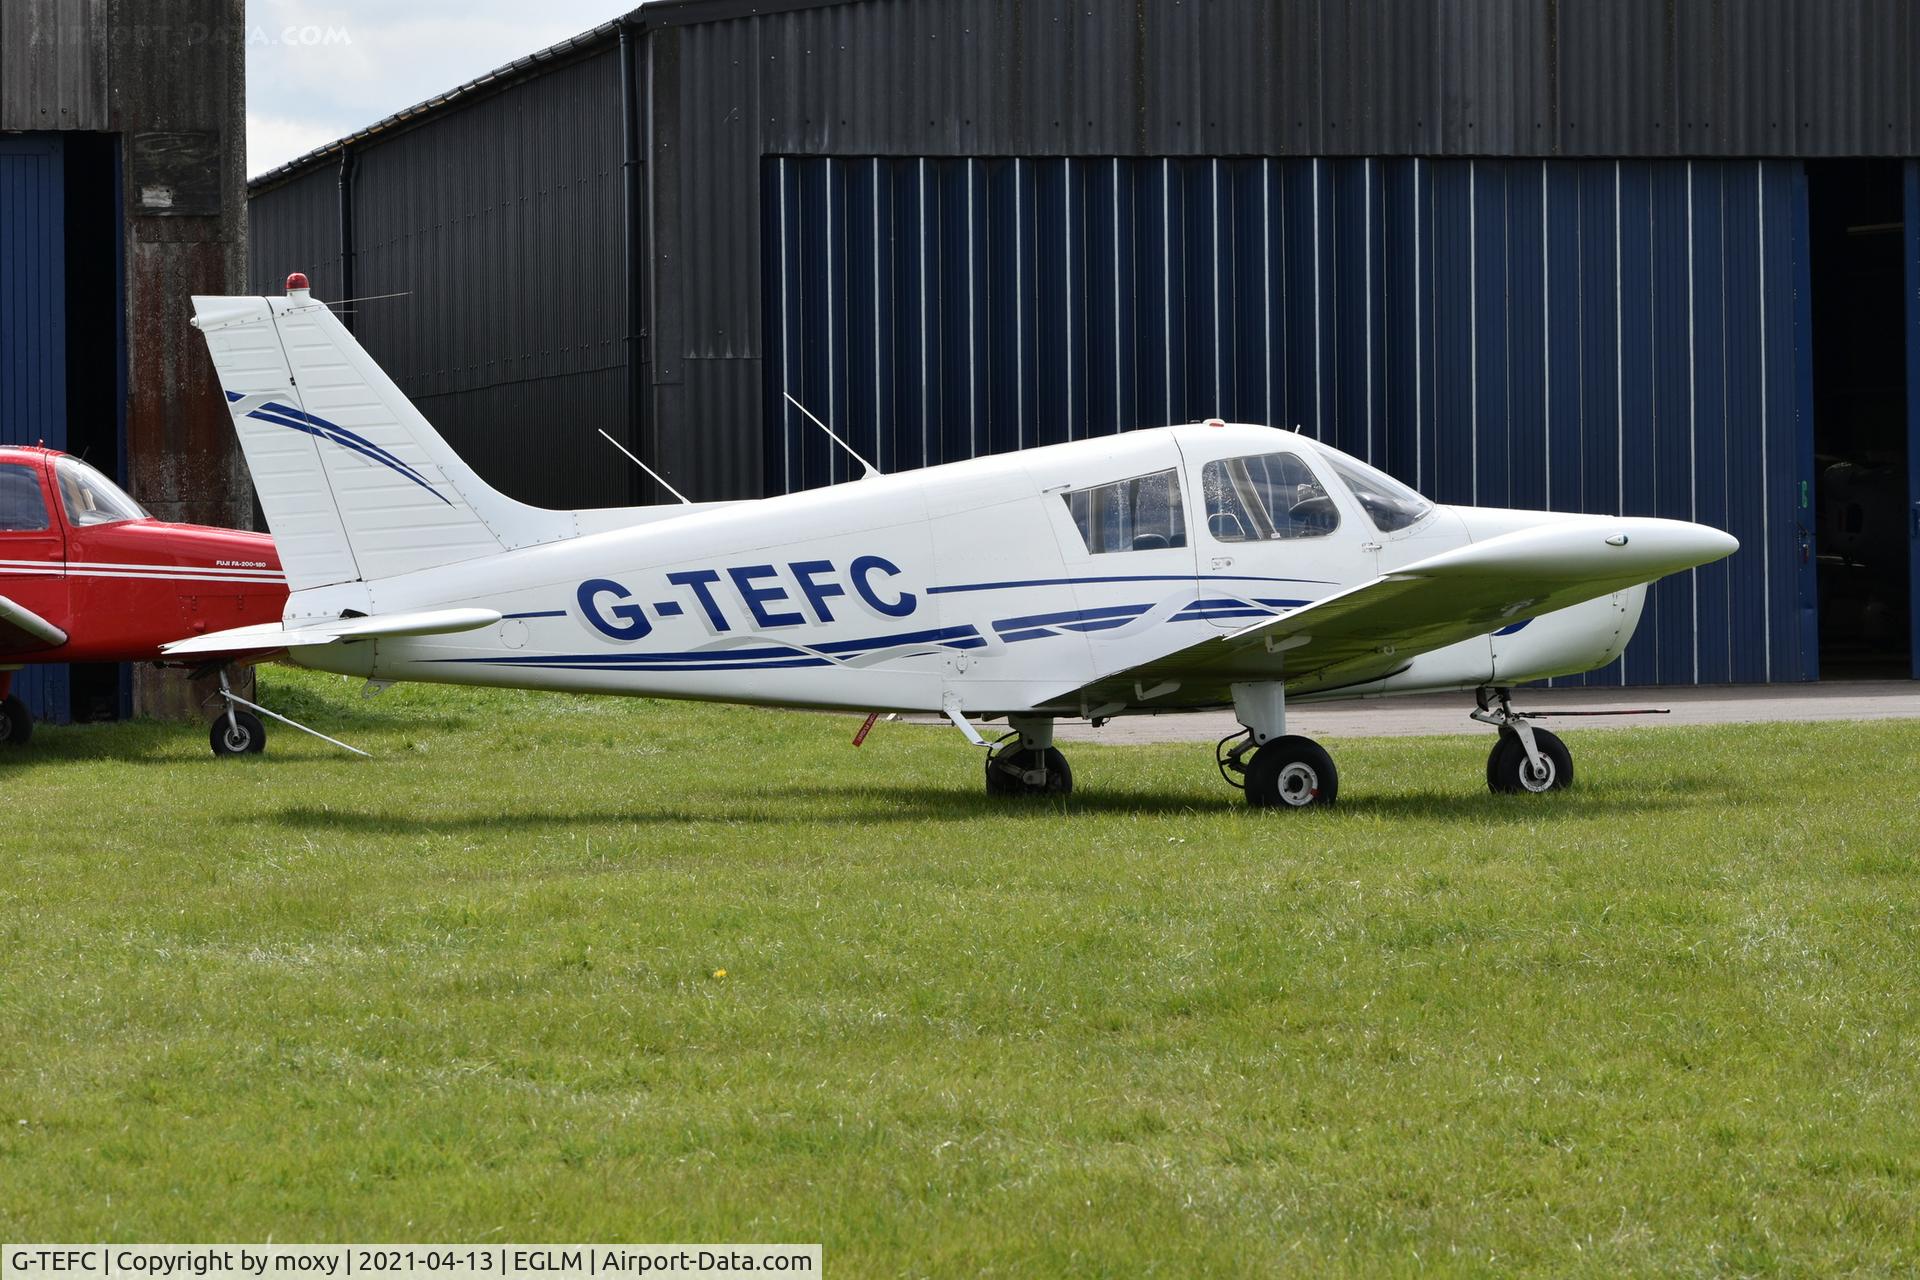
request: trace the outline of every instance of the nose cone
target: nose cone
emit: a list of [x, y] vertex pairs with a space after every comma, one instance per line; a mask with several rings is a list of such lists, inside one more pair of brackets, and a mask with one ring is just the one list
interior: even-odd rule
[[1622, 557], [1659, 565], [1666, 573], [1715, 562], [1732, 554], [1739, 546], [1738, 540], [1724, 531], [1699, 523], [1647, 518], [1618, 520], [1618, 528], [1606, 538], [1606, 544], [1627, 553]]
[[1625, 583], [1645, 582], [1722, 559], [1738, 550], [1738, 540], [1723, 531], [1698, 523], [1647, 517], [1619, 517], [1458, 508], [1472, 542], [1468, 547], [1420, 563], [1430, 567], [1444, 565], [1452, 557], [1486, 570], [1502, 570], [1516, 575], [1563, 574], [1569, 578]]

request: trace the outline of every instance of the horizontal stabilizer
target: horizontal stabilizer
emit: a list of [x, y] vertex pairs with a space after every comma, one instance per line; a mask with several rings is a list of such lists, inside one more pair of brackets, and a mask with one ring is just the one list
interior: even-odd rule
[[0, 653], [16, 654], [56, 648], [66, 643], [69, 637], [63, 630], [31, 611], [0, 595]]
[[178, 658], [220, 654], [255, 653], [373, 639], [447, 634], [473, 630], [498, 623], [503, 615], [491, 609], [466, 607], [375, 616], [353, 616], [291, 624], [263, 624], [218, 632], [177, 641], [161, 647], [166, 656]]

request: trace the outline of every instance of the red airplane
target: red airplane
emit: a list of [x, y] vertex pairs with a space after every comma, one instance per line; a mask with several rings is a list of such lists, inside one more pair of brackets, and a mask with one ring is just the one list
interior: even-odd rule
[[[96, 469], [76, 457], [41, 447], [0, 446], [0, 743], [25, 744], [33, 722], [25, 703], [12, 692], [13, 673], [29, 663], [161, 661], [160, 645], [199, 634], [279, 620], [288, 594], [274, 542], [267, 534], [159, 521]], [[229, 703], [210, 728], [210, 743], [218, 756], [261, 751], [266, 737], [259, 719]], [[225, 671], [219, 655], [209, 665]]]

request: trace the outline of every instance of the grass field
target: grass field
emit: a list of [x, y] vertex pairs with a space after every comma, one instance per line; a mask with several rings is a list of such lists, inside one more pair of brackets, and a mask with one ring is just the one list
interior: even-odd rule
[[0, 1238], [11, 1240], [821, 1240], [832, 1276], [1538, 1272], [1558, 1274], [1896, 1273], [1920, 1263], [1920, 722], [1573, 733], [1579, 789], [1549, 798], [1492, 798], [1482, 782], [1488, 737], [1336, 743], [1344, 800], [1333, 813], [1252, 814], [1217, 777], [1207, 747], [1072, 748], [1080, 791], [1068, 803], [992, 804], [981, 794], [978, 757], [954, 732], [883, 723], [857, 752], [850, 718], [474, 691], [397, 688], [371, 703], [338, 677], [265, 672], [268, 702], [377, 752], [369, 763], [280, 730], [266, 758], [215, 762], [200, 728], [144, 724], [46, 731], [0, 766], [8, 798], [0, 888]]

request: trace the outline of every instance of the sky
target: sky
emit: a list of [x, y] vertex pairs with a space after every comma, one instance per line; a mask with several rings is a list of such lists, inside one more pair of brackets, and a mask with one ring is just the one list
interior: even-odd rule
[[247, 0], [247, 172], [254, 176], [486, 72], [639, 7], [638, 0], [332, 0]]

